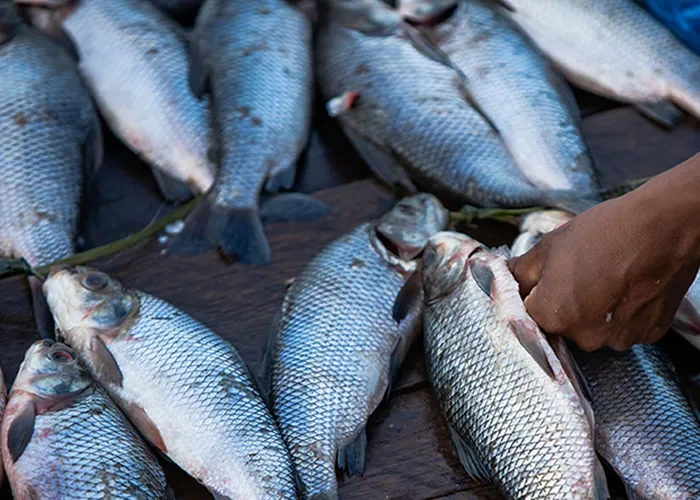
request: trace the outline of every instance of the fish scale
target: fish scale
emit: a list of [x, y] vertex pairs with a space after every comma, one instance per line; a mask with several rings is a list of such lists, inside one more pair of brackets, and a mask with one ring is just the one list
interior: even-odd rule
[[0, 72], [3, 76], [0, 80], [0, 143], [3, 153], [0, 157], [0, 188], [3, 194], [0, 198], [0, 254], [11, 257], [24, 257], [31, 265], [40, 266], [71, 255], [74, 251], [74, 240], [77, 227], [84, 161], [83, 148], [96, 124], [97, 119], [87, 90], [82, 82], [75, 63], [62, 48], [32, 28], [22, 27], [14, 39], [0, 47]]
[[[583, 403], [558, 367], [556, 380], [551, 380], [522, 347], [512, 329], [511, 322], [525, 314], [522, 302], [516, 303], [519, 299], [517, 284], [507, 272], [506, 260], [498, 256], [483, 257], [494, 274], [493, 300], [484, 291], [467, 270], [455, 288], [429, 302], [425, 311], [425, 346], [428, 374], [442, 411], [450, 427], [463, 463], [471, 475], [492, 479], [510, 498], [594, 498], [595, 474], [599, 467], [593, 449], [593, 436]], [[423, 284], [427, 294], [433, 280], [441, 281], [440, 270], [424, 260], [427, 267]], [[467, 459], [464, 451], [472, 450], [473, 455]], [[470, 461], [481, 465], [469, 465]]]
[[695, 408], [691, 406], [673, 365], [660, 347], [653, 345], [636, 345], [623, 352], [615, 352], [606, 348], [590, 353], [575, 351], [576, 358], [588, 384], [596, 417], [596, 449], [622, 478], [629, 492], [639, 498], [690, 499], [700, 497], [700, 425]]

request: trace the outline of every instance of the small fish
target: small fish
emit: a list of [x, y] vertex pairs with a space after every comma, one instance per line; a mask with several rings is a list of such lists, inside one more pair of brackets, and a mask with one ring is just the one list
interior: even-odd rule
[[552, 2], [539, 0], [497, 0], [514, 21], [529, 35], [534, 42], [575, 85], [597, 94], [620, 101], [634, 104], [645, 115], [665, 126], [672, 126], [682, 115], [676, 106], [700, 119], [700, 58], [684, 45], [666, 28], [632, 0], [561, 0]]
[[[93, 107], [89, 93], [82, 80], [76, 63], [64, 49], [39, 31], [22, 23], [17, 10], [11, 1], [3, 1], [0, 5], [0, 131], [0, 183], [2, 194], [0, 198], [0, 256], [8, 258], [24, 258], [32, 266], [41, 266], [74, 254], [80, 201], [84, 183], [93, 177], [102, 162], [102, 135], [98, 117]], [[43, 337], [52, 334], [50, 315], [45, 304], [39, 280], [31, 276], [30, 281], [37, 326]]]
[[48, 340], [34, 342], [27, 352], [11, 391], [0, 436], [3, 457], [14, 498], [35, 500], [79, 498], [142, 499], [164, 499], [170, 497], [164, 474], [154, 455], [104, 390], [97, 384], [78, 360], [77, 354], [65, 345]]
[[17, 3], [54, 9], [33, 9], [35, 23], [50, 32], [61, 31], [68, 35], [78, 54], [80, 70], [92, 93], [103, 116], [112, 130], [126, 145], [150, 164], [163, 195], [169, 200], [184, 200], [195, 194], [207, 193], [215, 181], [216, 167], [211, 158], [211, 137], [207, 99], [198, 99], [192, 92], [188, 83], [189, 60], [187, 39], [184, 30], [148, 0], [17, 0]]
[[700, 499], [700, 421], [696, 410], [690, 403], [672, 364], [660, 347], [653, 345], [636, 345], [625, 351], [618, 352], [605, 348], [591, 353], [573, 351], [587, 382], [596, 418], [596, 450], [622, 479], [630, 499]]
[[357, 99], [336, 117], [345, 133], [373, 171], [388, 184], [401, 186], [411, 192], [415, 191], [414, 180], [440, 194], [441, 198], [456, 203], [494, 207], [553, 206], [579, 211], [596, 202], [582, 199], [581, 193], [540, 188], [532, 184], [519, 169], [497, 132], [485, 117], [470, 103], [462, 77], [421, 32], [401, 20], [400, 14], [381, 3], [366, 1], [347, 6], [332, 2], [327, 6], [317, 45], [317, 57], [319, 84], [327, 100], [357, 91]]
[[[502, 252], [489, 251], [476, 241], [463, 234], [443, 232], [432, 236], [425, 249], [422, 262], [422, 289], [425, 303], [424, 322], [426, 358], [429, 378], [447, 422], [461, 462], [472, 478], [493, 480], [509, 498], [561, 499], [566, 498], [608, 498], [604, 472], [594, 453], [594, 427], [593, 416], [575, 374], [575, 365], [562, 339], [545, 337], [526, 310]], [[404, 293], [397, 301], [398, 310], [409, 295]]]
[[243, 361], [231, 345], [203, 325], [166, 302], [145, 293], [127, 289], [104, 273], [89, 268], [60, 266], [53, 269], [44, 285], [45, 294], [61, 334], [79, 353], [82, 361], [151, 444], [210, 490], [215, 497], [239, 500], [272, 499], [295, 499], [295, 488], [292, 464], [279, 432]]
[[208, 241], [228, 255], [247, 263], [270, 263], [270, 251], [261, 218], [286, 220], [315, 218], [327, 214], [325, 205], [299, 193], [270, 195], [279, 191], [291, 189], [294, 183], [297, 161], [308, 140], [312, 111], [313, 79], [311, 42], [312, 34], [311, 22], [302, 10], [286, 0], [206, 0], [198, 16], [192, 38], [190, 84], [196, 95], [201, 96], [209, 88], [213, 106], [213, 119], [218, 153], [219, 175], [207, 201], [189, 218], [188, 231], [172, 247], [181, 250], [197, 250], [202, 247], [197, 228], [204, 225]]
[[407, 306], [402, 323], [398, 326], [392, 319], [393, 299], [415, 270], [418, 257], [430, 235], [447, 227], [448, 213], [433, 195], [418, 194], [401, 201], [378, 221], [364, 224], [333, 242], [318, 254], [288, 288], [279, 317], [274, 325], [263, 364], [275, 417], [292, 456], [303, 488], [303, 498], [338, 499], [336, 466], [351, 475], [362, 473], [364, 469], [367, 419], [385, 397], [412, 342], [420, 331], [421, 319], [420, 301]]
[[581, 130], [579, 108], [569, 86], [550, 66], [549, 62], [512, 21], [489, 5], [489, 0], [461, 0], [451, 17], [436, 27], [434, 31], [440, 47], [466, 78], [465, 85], [474, 101], [494, 125], [519, 168], [534, 185], [545, 189], [576, 190], [594, 195], [600, 188], [594, 170], [591, 155]]

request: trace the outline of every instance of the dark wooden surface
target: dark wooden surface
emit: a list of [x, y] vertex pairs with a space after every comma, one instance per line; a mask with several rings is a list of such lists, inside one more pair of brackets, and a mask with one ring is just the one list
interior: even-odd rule
[[[263, 267], [223, 264], [213, 252], [196, 257], [173, 254], [161, 255], [162, 246], [155, 239], [95, 264], [130, 287], [139, 288], [167, 300], [215, 330], [233, 344], [254, 370], [260, 358], [269, 321], [283, 298], [284, 282], [295, 276], [320, 248], [359, 223], [380, 215], [392, 202], [392, 194], [371, 179], [361, 162], [327, 117], [319, 116], [310, 149], [303, 161], [296, 189], [314, 194], [334, 209], [328, 218], [312, 223], [275, 223], [267, 226], [273, 252], [273, 264]], [[492, 485], [470, 482], [459, 465], [426, 379], [420, 345], [415, 345], [388, 403], [369, 419], [367, 465], [364, 477], [341, 478], [341, 497], [345, 499], [486, 499], [502, 497]], [[596, 159], [605, 186], [663, 171], [700, 151], [700, 133], [690, 119], [672, 132], [662, 131], [632, 111], [582, 94], [585, 133]], [[82, 225], [81, 241], [87, 248], [126, 236], [171, 209], [162, 202], [148, 169], [112, 137], [107, 138], [107, 162], [89, 196]], [[26, 348], [36, 339], [27, 290], [22, 279], [14, 278], [0, 282], [0, 329], [3, 338], [0, 360], [8, 385], [13, 381]], [[170, 463], [165, 466], [178, 499], [208, 498], [205, 490]], [[697, 374], [700, 355], [676, 338], [663, 341], [686, 376]], [[515, 233], [511, 226], [488, 224], [478, 228], [467, 228], [467, 232], [490, 244], [510, 243]], [[10, 497], [7, 484], [0, 492], [2, 498]]]

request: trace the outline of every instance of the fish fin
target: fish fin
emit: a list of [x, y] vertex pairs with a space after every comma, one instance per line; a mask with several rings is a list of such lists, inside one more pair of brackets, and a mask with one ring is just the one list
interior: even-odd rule
[[178, 234], [172, 237], [167, 247], [167, 252], [172, 252], [189, 254], [194, 255], [200, 255], [211, 249], [212, 245], [206, 235], [206, 228], [210, 215], [209, 203], [204, 199], [186, 216], [184, 228]]
[[569, 190], [549, 190], [544, 193], [543, 201], [547, 206], [564, 210], [574, 214], [578, 214], [583, 212], [603, 201], [597, 193], [582, 193]]
[[437, 42], [433, 38], [428, 30], [421, 26], [403, 22], [402, 25], [402, 30], [405, 36], [411, 43], [415, 49], [426, 57], [430, 59], [453, 69], [461, 74], [447, 54], [442, 50]]
[[350, 443], [340, 450], [337, 456], [337, 464], [340, 469], [346, 472], [348, 476], [362, 475], [364, 471], [365, 461], [365, 455], [367, 443], [366, 431], [363, 427], [355, 439]]
[[405, 341], [402, 337], [398, 337], [395, 342], [391, 354], [389, 366], [389, 381], [383, 399], [385, 403], [389, 401], [391, 394], [392, 387], [398, 378], [400, 368], [406, 353], [404, 345]]
[[478, 481], [490, 481], [490, 474], [488, 469], [479, 457], [478, 453], [456, 430], [449, 426], [450, 435], [459, 460], [468, 476], [472, 479]]
[[672, 129], [676, 127], [686, 114], [670, 101], [659, 101], [648, 103], [636, 103], [634, 106], [642, 115], [658, 125], [666, 129]]
[[596, 456], [594, 467], [594, 500], [610, 500], [610, 495], [607, 480], [606, 474], [603, 466], [600, 460]]
[[308, 195], [301, 193], [281, 193], [272, 195], [266, 195], [261, 198], [260, 207], [260, 216], [263, 221], [311, 221], [320, 219], [326, 217], [331, 211], [328, 205]]
[[135, 426], [152, 445], [163, 453], [168, 454], [167, 448], [158, 429], [142, 407], [133, 402], [129, 404], [128, 413], [131, 421]]
[[559, 336], [548, 336], [548, 340], [552, 349], [559, 360], [565, 373], [572, 384], [581, 401], [587, 419], [592, 430], [595, 430], [595, 420], [592, 406], [593, 402], [593, 398], [587, 382], [578, 364], [575, 360], [564, 338]]
[[122, 373], [116, 361], [102, 340], [98, 335], [93, 335], [90, 340], [89, 348], [92, 354], [94, 360], [94, 364], [100, 374], [100, 382], [112, 384], [122, 388], [123, 377]]
[[504, 244], [497, 247], [491, 249], [491, 253], [501, 256], [508, 260], [511, 256], [511, 250], [509, 246]]
[[492, 271], [487, 264], [477, 259], [469, 259], [469, 265], [472, 277], [482, 291], [490, 298], [492, 298], [492, 288], [495, 278]]
[[33, 434], [36, 414], [35, 399], [30, 397], [16, 414], [9, 428], [7, 436], [7, 446], [11, 458], [14, 464], [21, 457], [24, 451], [31, 440]]
[[207, 90], [209, 77], [197, 32], [196, 30], [189, 35], [188, 52], [189, 67], [188, 76], [188, 82], [191, 92], [197, 99], [201, 99]]
[[289, 190], [293, 187], [296, 176], [296, 163], [295, 162], [283, 168], [274, 169], [268, 173], [268, 176], [265, 183], [265, 191], [272, 193], [281, 190]]
[[507, 0], [490, 0], [493, 2], [497, 5], [510, 12], [516, 12], [516, 10], [512, 4]]
[[206, 230], [209, 241], [226, 255], [234, 257], [242, 263], [260, 265], [269, 264], [271, 260], [271, 252], [257, 205], [227, 210], [219, 210], [210, 207], [210, 215]]
[[46, 339], [54, 339], [55, 326], [52, 314], [42, 290], [42, 281], [38, 278], [34, 276], [28, 276], [31, 293], [32, 307], [37, 330], [41, 338]]
[[405, 189], [410, 193], [415, 193], [416, 189], [403, 166], [397, 160], [392, 153], [376, 143], [371, 139], [352, 127], [341, 122], [341, 125], [346, 135], [357, 151], [366, 163], [371, 171], [382, 181], [391, 186], [400, 186]]
[[552, 380], [556, 379], [553, 369], [543, 348], [541, 335], [534, 320], [514, 319], [509, 322], [509, 325], [513, 331], [516, 337], [522, 346], [540, 367]]
[[97, 113], [93, 113], [93, 118], [83, 148], [83, 163], [85, 179], [85, 184], [89, 186], [95, 181], [97, 173], [103, 162], [104, 157], [103, 136], [101, 123]]
[[30, 486], [26, 486], [25, 489], [24, 494], [25, 496], [21, 498], [25, 498], [28, 500], [41, 500], [41, 496], [38, 494], [34, 488]]
[[257, 374], [262, 396], [265, 401], [269, 406], [272, 387], [272, 378], [277, 348], [279, 323], [282, 316], [282, 310], [280, 309], [274, 315], [269, 328], [261, 362]]
[[407, 317], [410, 312], [422, 299], [422, 293], [421, 272], [417, 269], [406, 281], [396, 297], [392, 310], [392, 317], [398, 325]]
[[181, 202], [191, 199], [193, 195], [191, 188], [185, 183], [172, 177], [158, 168], [153, 166], [151, 170], [154, 177], [163, 196], [167, 201], [174, 202]]

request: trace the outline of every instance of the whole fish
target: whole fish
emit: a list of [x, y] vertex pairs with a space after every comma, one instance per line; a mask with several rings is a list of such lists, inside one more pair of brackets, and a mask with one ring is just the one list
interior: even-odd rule
[[392, 319], [392, 302], [416, 266], [417, 258], [430, 235], [444, 228], [448, 222], [447, 212], [433, 195], [418, 194], [401, 201], [378, 221], [363, 224], [330, 244], [313, 259], [287, 291], [278, 320], [271, 335], [263, 370], [268, 378], [273, 412], [292, 456], [302, 486], [304, 498], [337, 499], [336, 465], [351, 475], [363, 472], [366, 440], [365, 428], [368, 418], [387, 394], [410, 345], [420, 330], [420, 303], [408, 311], [406, 320], [398, 327]]
[[188, 81], [189, 64], [187, 39], [184, 30], [149, 1], [132, 0], [15, 0], [19, 3], [51, 7], [57, 3], [68, 5], [48, 11], [36, 10], [35, 21], [49, 32], [55, 31], [51, 21], [58, 24], [74, 44], [80, 58], [80, 70], [92, 93], [102, 114], [112, 130], [125, 144], [152, 166], [154, 175], [165, 197], [170, 200], [182, 200], [191, 196], [191, 190], [198, 194], [207, 192], [214, 182], [216, 167], [210, 156], [210, 133], [208, 103], [206, 99], [199, 99], [192, 93]]
[[537, 0], [497, 0], [536, 44], [575, 85], [600, 95], [636, 105], [643, 112], [659, 122], [669, 125], [678, 120], [678, 111], [673, 104], [700, 119], [700, 58], [684, 45], [666, 28], [632, 0], [563, 0], [552, 2]]
[[548, 206], [567, 206], [577, 211], [589, 205], [579, 200], [580, 193], [538, 188], [526, 179], [506, 149], [500, 137], [488, 122], [468, 101], [462, 79], [449, 63], [436, 55], [433, 49], [410, 25], [402, 22], [400, 14], [378, 2], [367, 1], [347, 6], [330, 2], [317, 44], [317, 62], [320, 87], [329, 101], [329, 111], [338, 118], [343, 130], [374, 172], [386, 182], [414, 190], [411, 177], [452, 201], [489, 207]]
[[545, 234], [557, 228], [572, 219], [573, 215], [565, 211], [553, 210], [542, 210], [526, 215], [522, 220], [519, 227], [520, 233], [516, 238], [511, 246], [510, 252], [512, 257], [517, 257], [524, 254], [532, 248], [536, 243], [540, 241]]
[[[191, 85], [197, 95], [202, 95], [207, 83], [211, 90], [214, 122], [218, 148], [219, 176], [209, 197], [206, 218], [208, 239], [227, 254], [236, 256], [248, 263], [267, 263], [270, 259], [270, 250], [261, 221], [261, 211], [270, 218], [275, 209], [272, 201], [259, 209], [260, 193], [291, 189], [295, 179], [296, 163], [308, 140], [312, 107], [311, 22], [302, 11], [286, 0], [207, 0], [198, 15], [193, 36], [194, 66], [190, 74]], [[294, 202], [298, 201], [305, 211], [313, 201], [298, 194], [274, 198], [281, 217], [287, 219], [294, 218]], [[193, 215], [191, 225], [198, 225], [199, 215]]]
[[150, 443], [210, 490], [215, 497], [240, 500], [295, 498], [295, 487], [290, 459], [278, 430], [243, 361], [231, 345], [203, 325], [166, 302], [142, 292], [126, 289], [117, 281], [94, 269], [62, 266], [53, 268], [43, 287], [61, 335], [76, 348], [85, 364]]
[[575, 190], [592, 193], [599, 191], [591, 157], [580, 127], [580, 111], [568, 84], [556, 74], [546, 59], [512, 21], [489, 5], [489, 0], [461, 0], [451, 17], [436, 28], [435, 33], [441, 47], [449, 58], [466, 75], [466, 86], [474, 100], [496, 128], [513, 158], [526, 177], [536, 186], [548, 189]]
[[65, 345], [48, 340], [34, 342], [27, 352], [12, 389], [1, 431], [2, 455], [15, 499], [74, 499], [97, 498], [124, 499], [168, 499], [168, 490], [164, 474], [154, 455], [104, 390], [97, 384], [78, 360], [76, 353]]
[[630, 499], [662, 499], [687, 500], [700, 498], [700, 422], [695, 408], [691, 406], [670, 361], [659, 347], [654, 345], [636, 345], [625, 351], [616, 352], [606, 348], [590, 353], [575, 351], [575, 356], [587, 381], [596, 418], [596, 450], [624, 481]]
[[[0, 255], [7, 258], [24, 258], [33, 266], [41, 266], [74, 254], [80, 202], [84, 178], [96, 172], [102, 161], [102, 137], [99, 120], [75, 62], [65, 50], [37, 30], [22, 23], [14, 3], [4, 0], [0, 5], [0, 131], [0, 192]], [[40, 281], [32, 277], [30, 281], [38, 329], [43, 336], [50, 333], [50, 315], [44, 302]]]
[[[425, 303], [424, 322], [426, 358], [429, 378], [451, 431], [452, 438], [463, 466], [472, 477], [493, 480], [509, 498], [557, 499], [566, 498], [607, 498], [604, 472], [595, 455], [592, 412], [574, 375], [575, 367], [566, 346], [560, 338], [548, 340], [528, 314], [520, 297], [517, 283], [510, 273], [504, 256], [485, 250], [479, 243], [465, 235], [445, 232], [432, 236], [423, 254], [422, 285]], [[412, 294], [402, 293], [396, 301], [395, 317], [400, 320]]]

